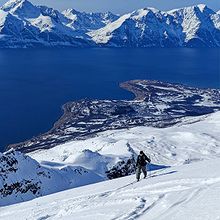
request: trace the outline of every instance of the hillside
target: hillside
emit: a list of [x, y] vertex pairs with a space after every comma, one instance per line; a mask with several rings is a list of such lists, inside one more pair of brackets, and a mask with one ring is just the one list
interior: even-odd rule
[[166, 219], [173, 220], [183, 220], [188, 219], [192, 220], [203, 219], [209, 220], [218, 219], [220, 215], [219, 205], [220, 199], [220, 171], [216, 168], [220, 166], [219, 159], [201, 162], [164, 169], [156, 172], [152, 172], [148, 178], [137, 183], [134, 180], [134, 176], [117, 179], [66, 191], [44, 197], [28, 202], [6, 207], [0, 208], [0, 219], [9, 220], [15, 219], [20, 220], [26, 219], [41, 220], [43, 219], [54, 220], [70, 219], [75, 220], [100, 219], [107, 220], [111, 219], [126, 220], [137, 219], [162, 220]]
[[[4, 206], [11, 204], [25, 201], [63, 190], [81, 186], [114, 178], [126, 176], [134, 173], [134, 162], [140, 150], [144, 150], [152, 159], [151, 170], [160, 170], [170, 166], [182, 166], [186, 164], [193, 164], [200, 161], [204, 161], [204, 163], [212, 164], [212, 160], [219, 159], [220, 153], [220, 141], [219, 137], [220, 123], [220, 111], [209, 115], [197, 117], [187, 117], [183, 123], [166, 128], [156, 128], [143, 126], [127, 129], [116, 130], [103, 132], [95, 137], [84, 140], [77, 140], [46, 150], [40, 150], [32, 152], [27, 155], [18, 152], [10, 151], [0, 155], [0, 161], [0, 205]], [[212, 171], [217, 173], [217, 169]], [[0, 209], [1, 213], [5, 209]], [[130, 180], [134, 179], [134, 175]], [[80, 188], [77, 189], [80, 193]]]

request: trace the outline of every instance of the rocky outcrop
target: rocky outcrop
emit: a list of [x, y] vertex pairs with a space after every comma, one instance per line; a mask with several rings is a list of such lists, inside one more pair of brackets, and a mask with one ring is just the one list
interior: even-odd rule
[[63, 190], [103, 180], [103, 178], [96, 174], [82, 167], [76, 166], [64, 166], [59, 169], [47, 166], [43, 166], [35, 160], [28, 156], [17, 151], [12, 150], [0, 155], [0, 206], [8, 205], [29, 200], [45, 195], [57, 192]]

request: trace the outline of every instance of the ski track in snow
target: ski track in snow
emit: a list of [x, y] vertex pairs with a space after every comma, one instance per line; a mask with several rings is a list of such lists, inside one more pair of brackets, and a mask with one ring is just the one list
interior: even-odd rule
[[[220, 127], [220, 111], [205, 117], [198, 117], [198, 122], [190, 124], [190, 117], [186, 123], [168, 128], [160, 129], [145, 127], [139, 127], [114, 131], [103, 132], [99, 136], [83, 141], [75, 141], [47, 150], [34, 152], [29, 155], [40, 162], [43, 167], [59, 169], [69, 165], [79, 165], [87, 168], [96, 173], [103, 174], [102, 165], [129, 156], [134, 153], [144, 149], [153, 157], [153, 161], [156, 164], [162, 163], [168, 165], [172, 164], [172, 167], [165, 168], [155, 171], [148, 172], [148, 178], [136, 183], [134, 175], [117, 179], [102, 182], [60, 192], [25, 202], [9, 206], [0, 207], [0, 219], [7, 220], [89, 220], [132, 220], [136, 219], [145, 220], [198, 220], [202, 219], [211, 220], [215, 220], [220, 219], [220, 210], [219, 206], [220, 202], [220, 162], [219, 158], [220, 154], [219, 133]], [[86, 180], [82, 178], [80, 181]]]
[[[138, 182], [134, 181], [135, 177], [131, 176], [102, 183], [108, 187], [100, 190], [99, 185], [102, 189], [101, 183], [67, 191], [62, 192], [45, 197], [40, 198], [32, 201], [11, 206], [0, 209], [0, 219], [11, 220], [11, 216], [17, 215], [17, 220], [24, 219], [43, 220], [48, 219], [72, 219], [83, 220], [88, 219], [93, 220], [97, 219], [110, 220], [122, 220], [145, 219], [154, 219], [161, 220], [170, 219], [182, 208], [194, 204], [199, 197], [206, 195], [207, 191], [215, 186], [220, 187], [220, 175], [217, 177], [198, 177], [192, 178], [186, 175], [189, 168], [186, 164], [183, 169], [176, 167], [177, 171], [172, 168], [165, 169], [162, 171], [154, 171], [151, 176]], [[113, 188], [110, 190], [105, 190], [109, 188]], [[198, 162], [203, 164], [205, 162]], [[179, 174], [181, 172], [185, 175]]]

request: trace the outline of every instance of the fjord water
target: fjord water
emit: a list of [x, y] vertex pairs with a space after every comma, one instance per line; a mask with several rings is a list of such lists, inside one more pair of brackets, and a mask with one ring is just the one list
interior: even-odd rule
[[187, 48], [169, 49], [113, 49], [99, 48], [97, 49], [26, 49], [0, 50], [0, 99], [1, 103], [0, 112], [0, 151], [2, 151], [6, 145], [27, 139], [44, 132], [51, 128], [53, 124], [62, 114], [61, 105], [67, 102], [84, 98], [97, 99], [129, 99], [134, 98], [132, 94], [119, 88], [118, 84], [123, 81], [135, 79], [151, 79], [185, 84], [191, 86], [207, 88], [220, 88], [220, 49], [191, 49]]

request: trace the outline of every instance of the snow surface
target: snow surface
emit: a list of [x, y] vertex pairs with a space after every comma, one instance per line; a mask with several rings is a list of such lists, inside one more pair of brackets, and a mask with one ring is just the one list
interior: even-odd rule
[[[91, 162], [97, 161], [98, 157], [102, 164], [104, 159], [108, 163], [125, 158], [131, 157], [134, 152], [137, 154], [140, 150], [143, 150], [153, 158], [154, 163], [166, 165], [178, 165], [199, 160], [216, 158], [220, 156], [220, 111], [207, 116], [193, 117], [187, 117], [184, 123], [179, 124], [166, 128], [157, 128], [141, 126], [129, 129], [116, 130], [99, 133], [96, 137], [83, 140], [74, 141], [46, 150], [41, 150], [30, 153], [28, 155], [40, 162], [47, 161], [60, 163], [73, 164], [77, 161], [77, 165], [86, 167]], [[91, 155], [93, 151], [95, 154], [88, 158], [88, 153], [84, 150], [88, 150]], [[81, 158], [86, 158], [85, 160]]]
[[95, 220], [99, 219], [106, 220], [114, 219], [123, 220], [140, 219], [147, 220], [184, 220], [188, 219], [193, 220], [203, 219], [210, 220], [219, 219], [220, 215], [219, 202], [220, 204], [220, 171], [218, 168], [220, 165], [220, 159], [215, 159], [191, 164], [174, 167], [153, 172], [149, 174], [148, 178], [136, 183], [134, 175], [127, 177], [117, 179], [62, 192], [15, 205], [0, 208], [0, 219], [9, 220], [15, 219], [19, 220], [28, 219], [34, 220], [53, 219], [65, 220], [69, 219], [84, 220]]
[[[16, 182], [24, 184], [11, 192], [7, 188], [2, 192], [10, 194], [1, 197], [0, 219], [12, 219], [16, 216], [16, 220], [31, 219], [35, 220], [50, 219], [143, 219], [155, 219], [160, 220], [164, 219], [183, 220], [188, 219], [192, 220], [201, 219], [211, 220], [220, 218], [219, 204], [220, 200], [220, 167], [220, 111], [209, 115], [197, 117], [188, 117], [181, 123], [168, 128], [137, 127], [129, 129], [125, 129], [102, 132], [95, 137], [84, 140], [73, 141], [47, 150], [40, 150], [24, 155], [17, 152], [13, 153], [0, 154], [0, 170], [1, 174], [0, 183], [0, 189], [5, 182], [9, 185]], [[137, 183], [134, 175], [107, 181], [106, 171], [116, 166], [120, 169], [120, 162], [136, 156], [140, 150], [144, 150], [147, 155], [151, 157], [153, 163], [149, 167], [148, 178]], [[39, 187], [38, 194], [33, 194], [25, 188], [30, 186], [22, 183], [27, 180], [35, 187]], [[18, 204], [6, 206], [17, 202], [23, 202]], [[58, 191], [78, 187], [67, 191]], [[92, 185], [87, 184], [98, 182]]]
[[0, 10], [0, 23], [1, 21], [0, 26], [2, 26], [3, 25], [5, 21], [5, 17], [7, 16], [7, 12], [6, 12], [2, 10]]
[[9, 205], [33, 199], [42, 196], [57, 192], [71, 188], [73, 188], [97, 182], [102, 181], [106, 179], [91, 171], [83, 167], [79, 166], [74, 166], [49, 162], [40, 164], [36, 161], [26, 155], [19, 152], [10, 151], [0, 155], [0, 206]]

